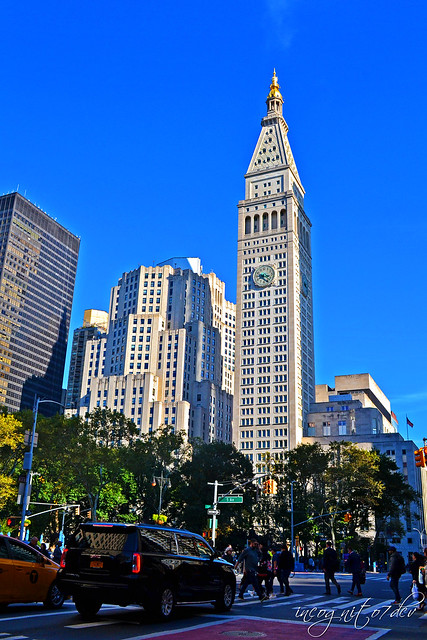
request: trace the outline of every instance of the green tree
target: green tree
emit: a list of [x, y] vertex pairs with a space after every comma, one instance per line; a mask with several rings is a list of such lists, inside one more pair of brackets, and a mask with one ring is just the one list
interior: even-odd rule
[[136, 440], [137, 430], [134, 424], [122, 414], [106, 409], [97, 409], [84, 420], [78, 417], [68, 418], [57, 416], [50, 418], [41, 418], [38, 424], [39, 436], [39, 445], [34, 460], [34, 468], [37, 474], [35, 485], [38, 501], [57, 503], [83, 502], [92, 511], [92, 519], [107, 518], [122, 505], [124, 497], [122, 486], [126, 479], [126, 454], [128, 449]]
[[[250, 461], [237, 450], [233, 445], [216, 441], [208, 444], [197, 440], [193, 445], [192, 457], [181, 466], [181, 477], [173, 491], [173, 499], [174, 503], [173, 514], [175, 519], [196, 532], [201, 532], [207, 528], [207, 516], [205, 505], [213, 503], [213, 495], [214, 487], [207, 484], [217, 481], [222, 484], [219, 493], [224, 494], [253, 478], [253, 470]], [[248, 531], [253, 525], [253, 507], [256, 497], [256, 488], [249, 483], [244, 489], [244, 505], [223, 504], [220, 508], [221, 512], [218, 523], [218, 544], [224, 544], [226, 540], [231, 540], [232, 531], [241, 532], [236, 535], [245, 537]]]
[[[172, 426], [161, 426], [153, 433], [141, 435], [125, 453], [127, 468], [133, 477], [134, 485], [130, 501], [133, 512], [137, 514], [139, 519], [151, 520], [153, 514], [157, 514], [160, 500], [160, 489], [162, 493], [162, 513], [169, 515], [175, 489], [181, 478], [180, 469], [183, 462], [191, 453], [190, 449], [183, 432], [175, 433]], [[153, 479], [162, 477], [162, 473], [165, 480], [162, 487], [158, 479], [153, 487]]]
[[22, 423], [13, 416], [2, 413], [0, 416], [0, 511], [11, 501], [17, 496], [17, 488], [16, 473], [23, 454], [23, 442]]

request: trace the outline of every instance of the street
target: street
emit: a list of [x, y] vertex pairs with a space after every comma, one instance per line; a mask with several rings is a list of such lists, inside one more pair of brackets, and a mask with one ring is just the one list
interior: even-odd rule
[[347, 574], [335, 574], [342, 590], [340, 597], [333, 586], [331, 596], [324, 595], [323, 573], [298, 573], [289, 581], [294, 592], [290, 597], [277, 596], [278, 586], [275, 581], [275, 596], [262, 604], [247, 591], [244, 602], [236, 602], [229, 614], [217, 615], [211, 605], [179, 607], [172, 622], [158, 623], [139, 607], [123, 608], [105, 605], [94, 621], [84, 622], [77, 613], [72, 602], [68, 600], [60, 611], [47, 611], [40, 605], [10, 605], [0, 616], [0, 640], [140, 640], [165, 636], [170, 640], [217, 640], [229, 638], [265, 638], [269, 640], [298, 640], [322, 637], [331, 640], [372, 640], [383, 636], [391, 640], [402, 640], [425, 637], [427, 626], [427, 613], [416, 612], [410, 593], [411, 579], [408, 573], [400, 581], [402, 600], [400, 607], [390, 605], [394, 598], [385, 574], [368, 574], [362, 598], [351, 597], [347, 592], [351, 585], [351, 576]]

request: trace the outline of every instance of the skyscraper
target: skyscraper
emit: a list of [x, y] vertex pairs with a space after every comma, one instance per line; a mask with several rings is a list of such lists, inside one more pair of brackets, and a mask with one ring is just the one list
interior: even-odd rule
[[225, 300], [225, 285], [212, 273], [204, 275], [198, 258], [172, 258], [154, 267], [140, 267], [123, 275], [111, 291], [108, 329], [106, 335], [98, 335], [86, 340], [83, 370], [83, 384], [79, 410], [81, 415], [98, 407], [116, 410], [131, 418], [143, 433], [149, 433], [164, 424], [185, 432], [190, 438], [200, 438], [207, 442], [215, 439], [232, 442], [232, 394], [234, 370], [235, 305]]
[[[44, 212], [16, 192], [0, 197], [0, 403], [12, 411], [33, 407], [34, 395], [59, 402], [61, 397], [65, 359], [80, 240]], [[42, 405], [45, 414], [56, 412], [59, 408], [47, 403]]]
[[245, 200], [238, 203], [238, 261], [236, 323], [236, 363], [234, 409], [234, 440], [240, 450], [262, 471], [268, 454], [275, 458], [283, 458], [283, 452], [293, 448], [301, 441], [310, 404], [314, 399], [313, 313], [312, 306], [311, 223], [304, 210], [304, 191], [287, 137], [288, 127], [282, 113], [283, 100], [275, 72], [267, 99], [267, 114], [261, 121], [262, 129], [245, 177]]
[[[106, 333], [108, 324], [108, 312], [93, 309], [89, 309], [84, 312], [83, 326], [74, 330], [67, 389], [66, 404], [66, 409], [73, 409], [79, 406], [80, 399], [82, 395], [83, 378], [86, 346], [87, 341], [95, 337], [98, 338]], [[93, 362], [94, 370], [96, 375], [104, 373], [103, 360], [99, 355]]]

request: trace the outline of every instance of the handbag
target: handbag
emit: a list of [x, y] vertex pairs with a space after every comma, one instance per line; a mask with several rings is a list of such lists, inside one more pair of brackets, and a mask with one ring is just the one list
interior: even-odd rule
[[414, 600], [418, 601], [419, 597], [419, 593], [418, 588], [416, 583], [413, 583], [411, 591], [412, 597]]

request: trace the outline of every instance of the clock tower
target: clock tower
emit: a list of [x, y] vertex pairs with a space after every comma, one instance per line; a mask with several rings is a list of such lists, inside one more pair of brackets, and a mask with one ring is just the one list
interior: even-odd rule
[[311, 240], [311, 223], [304, 210], [304, 191], [287, 137], [288, 126], [282, 114], [283, 100], [275, 71], [267, 98], [267, 114], [261, 121], [261, 131], [245, 179], [245, 199], [238, 203], [238, 255], [235, 388], [234, 403], [234, 443], [253, 463], [258, 472], [268, 472], [268, 459], [282, 459], [284, 453], [301, 442], [315, 388], [314, 371]]

